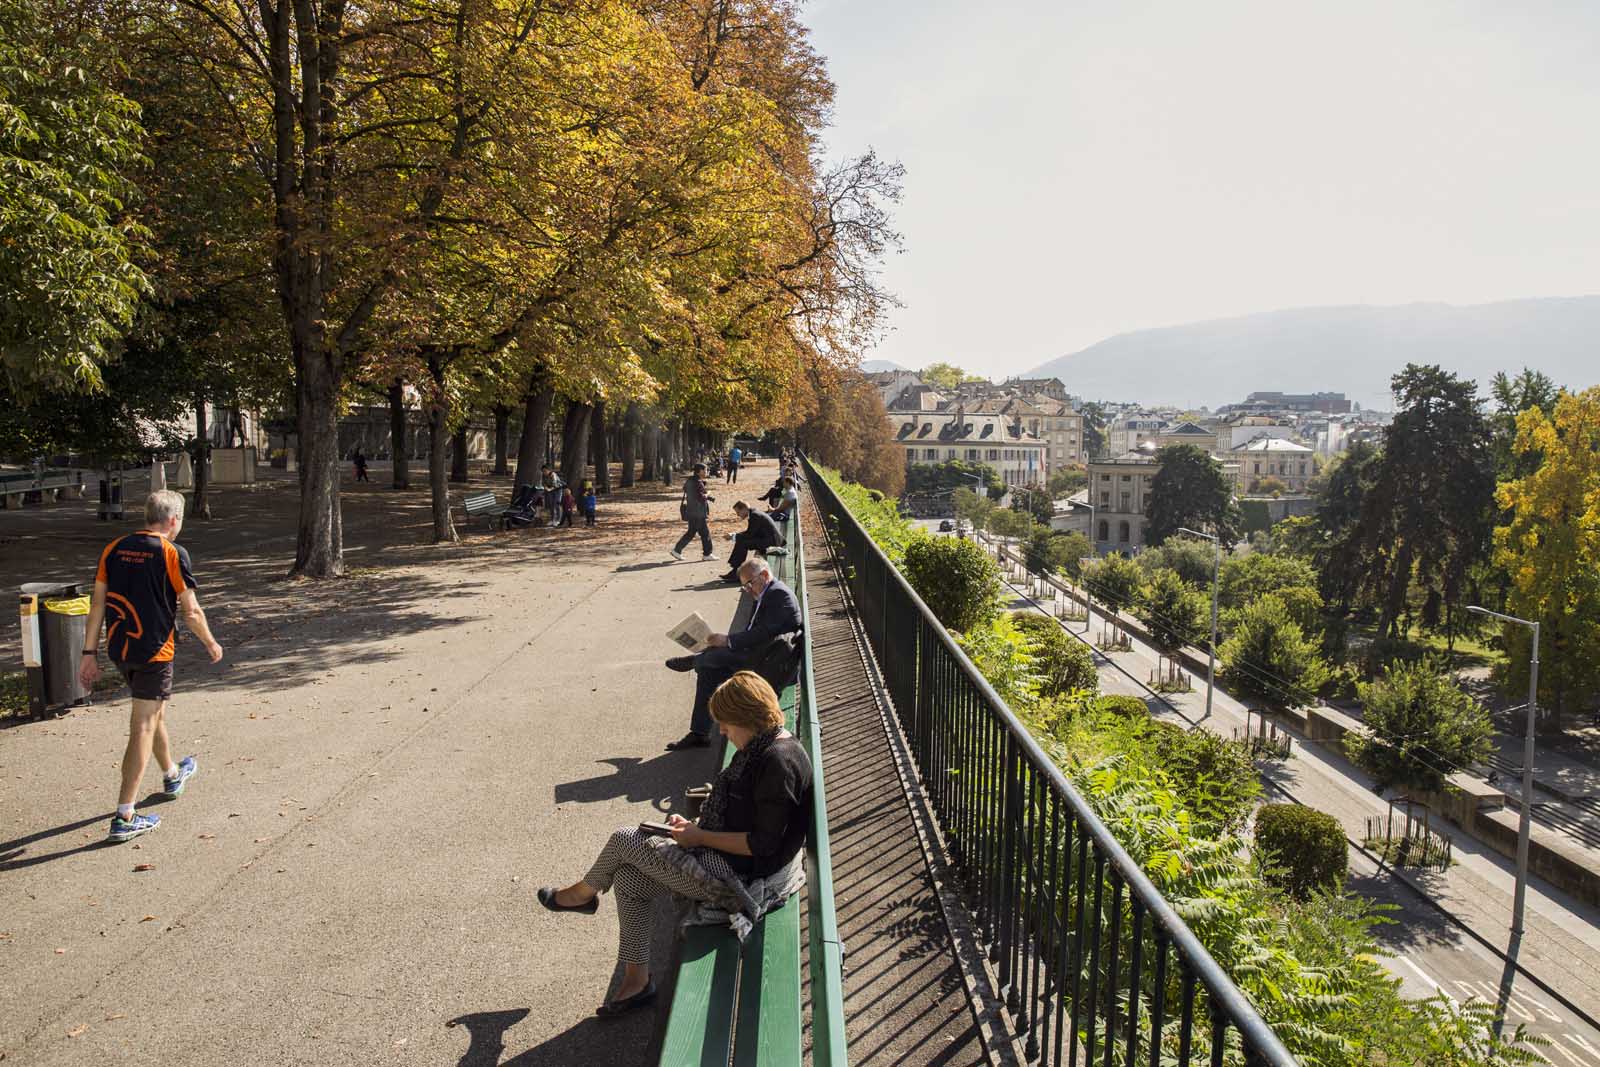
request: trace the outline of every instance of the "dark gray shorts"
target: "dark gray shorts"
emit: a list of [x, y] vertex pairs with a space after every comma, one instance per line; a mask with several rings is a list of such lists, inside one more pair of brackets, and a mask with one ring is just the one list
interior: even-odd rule
[[129, 684], [134, 699], [165, 701], [171, 698], [173, 677], [173, 662], [169, 661], [142, 664], [115, 662], [115, 666]]

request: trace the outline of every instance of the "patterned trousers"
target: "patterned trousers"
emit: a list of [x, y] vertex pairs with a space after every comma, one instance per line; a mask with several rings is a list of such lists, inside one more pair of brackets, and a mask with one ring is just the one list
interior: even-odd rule
[[615, 889], [620, 925], [618, 958], [623, 964], [649, 964], [652, 936], [653, 899], [665, 892], [695, 900], [710, 901], [715, 899], [715, 889], [695, 879], [663, 859], [647, 837], [635, 827], [624, 827], [614, 831], [583, 881], [600, 892]]

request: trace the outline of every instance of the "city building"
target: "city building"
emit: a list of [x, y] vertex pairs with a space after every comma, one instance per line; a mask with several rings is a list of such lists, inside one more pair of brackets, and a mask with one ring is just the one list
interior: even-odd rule
[[1282, 438], [1262, 435], [1231, 451], [1230, 458], [1238, 465], [1240, 481], [1249, 492], [1259, 491], [1260, 484], [1269, 477], [1284, 483], [1290, 492], [1303, 493], [1316, 471], [1312, 448]]
[[1025, 430], [1047, 444], [1045, 479], [1052, 473], [1065, 467], [1082, 465], [1086, 457], [1083, 445], [1083, 417], [1065, 401], [1043, 394], [1009, 398], [999, 405], [1000, 413], [1021, 422]]
[[1158, 431], [1155, 438], [1157, 449], [1176, 444], [1192, 444], [1208, 454], [1214, 452], [1217, 439], [1217, 431], [1187, 420], [1174, 425], [1166, 426]]
[[1007, 378], [1000, 387], [1003, 391], [1022, 396], [1042, 396], [1065, 403], [1070, 404], [1073, 399], [1060, 379], [1052, 377], [1044, 379]]
[[897, 444], [904, 448], [906, 465], [934, 464], [956, 459], [987, 464], [997, 470], [1008, 485], [1029, 486], [1045, 482], [1046, 442], [1026, 430], [1021, 422], [998, 413], [978, 413], [957, 408], [934, 412], [899, 410], [888, 412]]
[[1150, 412], [1136, 411], [1117, 416], [1109, 421], [1106, 430], [1108, 455], [1115, 457], [1135, 451], [1145, 442], [1154, 442], [1160, 431], [1168, 425], [1167, 420]]
[[1090, 534], [1097, 555], [1112, 552], [1135, 554], [1145, 546], [1147, 531], [1145, 505], [1155, 474], [1161, 469], [1154, 456], [1154, 445], [1151, 441], [1145, 449], [1125, 452], [1114, 457], [1090, 460], [1087, 466], [1089, 480], [1087, 487], [1089, 501], [1094, 507], [1093, 528]]
[[1308, 394], [1291, 394], [1273, 391], [1252, 392], [1239, 407], [1263, 410], [1303, 412], [1318, 412], [1326, 414], [1336, 414], [1349, 413], [1352, 409], [1351, 403], [1343, 393], [1323, 392]]

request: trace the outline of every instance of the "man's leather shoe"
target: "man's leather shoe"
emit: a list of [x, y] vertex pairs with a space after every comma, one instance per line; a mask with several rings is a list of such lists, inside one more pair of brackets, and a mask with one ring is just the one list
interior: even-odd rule
[[665, 662], [666, 667], [677, 672], [687, 672], [693, 669], [695, 665], [695, 660], [694, 656], [680, 656], [667, 659]]
[[691, 731], [677, 741], [669, 743], [665, 746], [667, 751], [675, 751], [709, 747], [710, 739], [704, 735]]
[[736, 572], [730, 572], [720, 576], [720, 580], [725, 583], [732, 584], [740, 584], [740, 580]]

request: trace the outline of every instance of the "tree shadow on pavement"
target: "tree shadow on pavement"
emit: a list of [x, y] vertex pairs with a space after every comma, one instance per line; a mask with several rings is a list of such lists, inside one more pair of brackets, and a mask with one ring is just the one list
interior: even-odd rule
[[1464, 936], [1443, 913], [1426, 905], [1408, 906], [1412, 891], [1395, 882], [1392, 875], [1381, 872], [1374, 874], [1350, 874], [1346, 884], [1351, 893], [1367, 900], [1396, 906], [1404, 910], [1386, 912], [1387, 921], [1376, 924], [1372, 930], [1374, 938], [1386, 949], [1397, 954], [1423, 947], [1456, 947]]

